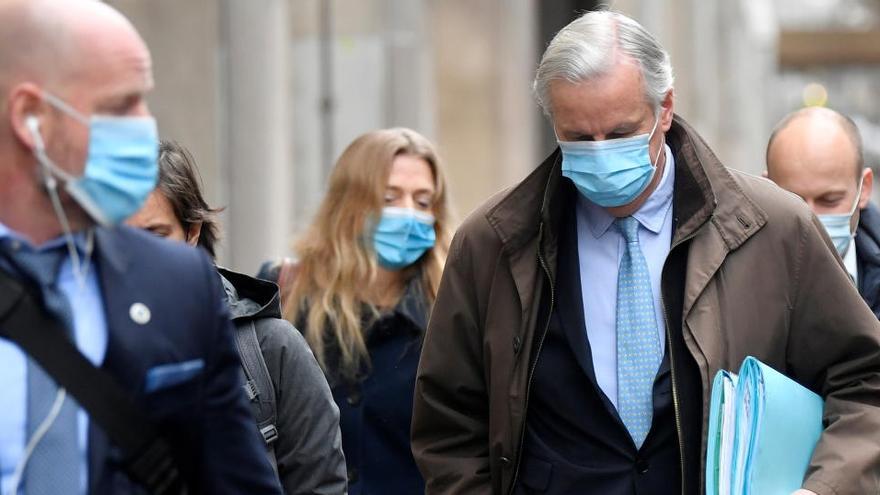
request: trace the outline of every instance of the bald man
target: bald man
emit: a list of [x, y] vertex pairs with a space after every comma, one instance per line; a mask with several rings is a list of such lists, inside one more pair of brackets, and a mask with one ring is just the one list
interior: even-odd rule
[[[214, 268], [205, 255], [182, 244], [169, 243], [119, 224], [141, 206], [157, 181], [157, 130], [144, 98], [153, 85], [149, 50], [129, 22], [109, 6], [93, 0], [0, 0], [0, 193], [0, 490], [4, 495], [129, 494], [155, 493], [280, 494], [280, 486], [270, 467], [243, 394], [230, 323]], [[84, 364], [75, 373], [57, 366], [62, 361]], [[145, 455], [147, 445], [169, 447], [154, 457]], [[110, 408], [114, 421], [94, 412]], [[120, 390], [118, 402], [108, 402], [113, 390]], [[88, 393], [106, 381], [90, 401]]]
[[834, 110], [821, 107], [810, 107], [792, 113], [781, 120], [772, 133], [767, 148], [767, 176], [780, 186], [802, 197], [821, 221], [840, 255], [847, 271], [863, 298], [876, 315], [880, 318], [880, 210], [870, 202], [873, 185], [873, 172], [864, 163], [862, 143], [858, 129], [851, 119]]

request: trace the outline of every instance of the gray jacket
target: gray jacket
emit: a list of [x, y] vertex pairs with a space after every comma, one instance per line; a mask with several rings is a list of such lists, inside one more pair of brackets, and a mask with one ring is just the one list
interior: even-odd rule
[[323, 373], [302, 335], [287, 321], [281, 318], [278, 289], [275, 284], [220, 268], [219, 272], [225, 289], [231, 316], [236, 327], [254, 322], [260, 348], [274, 386], [277, 406], [277, 420], [278, 438], [273, 444], [280, 478], [286, 494], [337, 495], [347, 493], [347, 474], [339, 427], [339, 412]]

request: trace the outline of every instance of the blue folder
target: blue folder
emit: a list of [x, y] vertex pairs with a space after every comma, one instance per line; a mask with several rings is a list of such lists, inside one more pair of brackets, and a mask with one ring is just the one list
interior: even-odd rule
[[735, 411], [737, 374], [721, 370], [716, 375], [713, 382], [711, 398], [707, 451], [706, 474], [706, 493], [710, 495], [729, 494], [730, 474], [730, 468], [732, 463], [733, 443], [735, 436]]
[[738, 376], [726, 371], [719, 371], [714, 380], [711, 399], [706, 468], [706, 492], [710, 495], [787, 495], [800, 488], [815, 446], [822, 432], [823, 401], [819, 396], [753, 357], [744, 359]]

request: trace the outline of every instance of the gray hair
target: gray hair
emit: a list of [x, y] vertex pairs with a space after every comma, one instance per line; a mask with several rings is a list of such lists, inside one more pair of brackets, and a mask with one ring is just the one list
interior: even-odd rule
[[549, 93], [551, 82], [561, 79], [573, 83], [589, 80], [606, 74], [613, 64], [618, 53], [631, 57], [638, 63], [643, 77], [646, 100], [657, 109], [673, 85], [674, 78], [669, 55], [656, 39], [636, 21], [620, 13], [605, 10], [588, 12], [570, 23], [555, 35], [542, 57], [533, 85], [533, 90], [537, 101], [546, 115], [551, 116]]

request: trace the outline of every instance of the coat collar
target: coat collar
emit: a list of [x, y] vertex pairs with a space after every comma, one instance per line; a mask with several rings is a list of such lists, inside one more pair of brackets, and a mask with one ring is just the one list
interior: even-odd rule
[[393, 312], [408, 319], [422, 334], [427, 326], [427, 319], [429, 310], [422, 285], [422, 276], [416, 275], [408, 281], [404, 292], [394, 309]]
[[226, 296], [226, 301], [229, 307], [232, 319], [282, 318], [280, 299], [278, 286], [274, 283], [252, 277], [217, 266], [218, 271]]
[[767, 214], [741, 188], [731, 173], [714, 154], [702, 138], [680, 117], [676, 116], [667, 139], [682, 166], [677, 171], [674, 204], [677, 209], [676, 217], [678, 223], [673, 239], [673, 245], [695, 234], [703, 224], [710, 220], [724, 242], [726, 249], [730, 251], [737, 249], [750, 237], [767, 223]]

